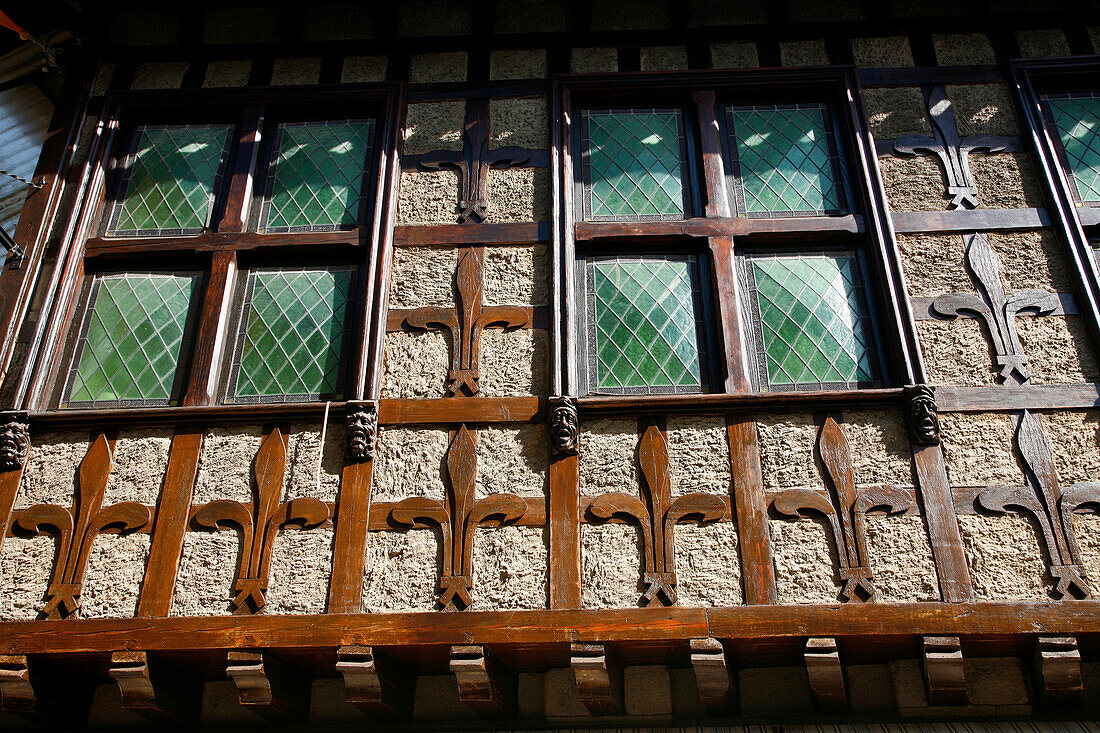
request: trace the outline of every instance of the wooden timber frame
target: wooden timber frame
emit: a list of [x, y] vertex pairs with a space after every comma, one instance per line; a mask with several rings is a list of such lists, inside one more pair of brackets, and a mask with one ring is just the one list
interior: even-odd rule
[[[323, 419], [325, 404], [221, 405], [209, 380], [180, 407], [55, 411], [48, 402], [58, 371], [85, 261], [118, 262], [125, 247], [90, 235], [102, 201], [111, 136], [121, 134], [112, 106], [132, 103], [175, 104], [216, 99], [220, 93], [183, 90], [156, 94], [125, 91], [137, 58], [122, 56], [86, 169], [69, 172], [70, 185], [86, 192], [55, 274], [56, 313], [39, 323], [10, 408], [26, 410], [32, 432], [80, 428], [89, 432], [89, 477], [107, 475], [116, 430], [167, 426], [175, 429], [162, 498], [126, 530], [153, 534], [137, 619], [0, 622], [2, 669], [21, 669], [35, 682], [35, 667], [56, 658], [96, 674], [121, 669], [113, 654], [142, 649], [154, 664], [168, 658], [193, 667], [229, 666], [239, 687], [278, 697], [280, 659], [313, 676], [359, 675], [363, 708], [407, 708], [384, 700], [410, 693], [409, 670], [434, 674], [448, 669], [457, 648], [481, 647], [479, 657], [513, 672], [570, 666], [574, 645], [597, 645], [623, 664], [692, 664], [693, 640], [719, 640], [731, 669], [762, 664], [808, 663], [807, 640], [828, 652], [828, 680], [845, 664], [927, 654], [929, 636], [959, 639], [959, 656], [1035, 655], [1042, 676], [1059, 648], [1077, 648], [1087, 662], [1098, 659], [1100, 601], [975, 603], [955, 515], [974, 512], [980, 487], [949, 486], [940, 445], [913, 443], [917, 490], [893, 508], [925, 516], [943, 603], [853, 603], [791, 606], [778, 604], [767, 522], [777, 512], [763, 491], [756, 417], [773, 413], [813, 413], [823, 426], [851, 408], [903, 413], [909, 405], [903, 385], [927, 383], [894, 243], [896, 233], [1002, 231], [1054, 226], [1079, 254], [1088, 252], [1084, 229], [1097, 221], [1057, 198], [1067, 187], [1040, 121], [1027, 116], [1031, 148], [1054, 203], [1049, 209], [889, 212], [860, 98], [862, 87], [1004, 82], [1001, 66], [942, 68], [922, 58], [910, 69], [712, 71], [556, 77], [551, 94], [553, 222], [393, 227], [400, 168], [417, 169], [420, 159], [397, 159], [403, 102], [545, 95], [546, 80], [488, 81], [486, 56], [471, 52], [469, 83], [399, 86], [412, 50], [378, 39], [391, 58], [390, 84], [232, 93], [233, 101], [330, 99], [342, 93], [385, 96], [386, 122], [370, 232], [299, 235], [297, 243], [330, 251], [362, 245], [370, 273], [360, 283], [373, 294], [361, 303], [361, 353], [345, 401], [331, 403], [331, 421], [341, 420], [352, 402], [375, 402], [383, 426], [450, 426], [452, 442], [465, 428], [545, 421], [551, 405], [545, 397], [379, 399], [384, 332], [403, 329], [409, 313], [390, 310], [387, 301], [393, 247], [436, 245], [471, 251], [491, 245], [552, 244], [554, 301], [550, 309], [533, 309], [523, 327], [551, 328], [551, 396], [576, 395], [574, 314], [566, 296], [577, 246], [694, 239], [713, 260], [719, 308], [737, 303], [732, 255], [741, 241], [854, 238], [864, 242], [884, 277], [877, 305], [896, 358], [884, 389], [770, 395], [751, 391], [735, 309], [720, 311], [724, 388], [720, 393], [666, 397], [577, 397], [580, 422], [603, 417], [635, 418], [652, 460], [644, 503], [615, 512], [605, 521], [677, 525], [661, 501], [669, 467], [659, 451], [667, 415], [717, 415], [726, 421], [734, 486], [722, 507], [702, 519], [737, 524], [745, 607], [708, 609], [663, 606], [621, 610], [581, 610], [580, 531], [598, 497], [580, 496], [577, 453], [552, 455], [547, 500], [525, 500], [517, 524], [549, 527], [549, 608], [540, 611], [361, 614], [362, 556], [368, 533], [408, 527], [395, 520], [396, 503], [370, 502], [372, 463], [346, 460], [338, 502], [314, 513], [315, 520], [336, 527], [333, 573], [325, 615], [280, 617], [251, 613], [232, 618], [168, 617], [183, 535], [204, 506], [192, 506], [191, 495], [206, 427], [226, 423], [263, 423], [269, 460], [279, 462], [276, 442], [290, 421]], [[583, 99], [600, 99], [612, 81], [632, 99], [649, 92], [678, 98], [694, 115], [715, 114], [711, 88], [780, 84], [811, 85], [826, 80], [840, 95], [861, 204], [848, 215], [807, 220], [750, 220], [732, 216], [726, 198], [720, 142], [701, 125], [698, 180], [704, 209], [688, 220], [644, 225], [575, 222], [571, 169], [578, 161], [566, 125]], [[1100, 408], [1100, 385], [1024, 385], [1007, 388], [940, 387], [935, 391], [940, 413]], [[277, 246], [260, 234], [214, 232], [160, 243], [167, 259], [216, 257], [229, 247], [243, 255]], [[1048, 76], [1088, 64], [1078, 59], [1013, 65], [1024, 109]], [[668, 42], [664, 33], [604, 34], [584, 31], [585, 40], [619, 46], [622, 60], [636, 59], [638, 45]], [[1097, 277], [1090, 257], [1074, 255], [1084, 297], [1071, 306], [1096, 324]], [[0, 472], [0, 517], [25, 529], [35, 518], [13, 508], [21, 475]], [[27, 296], [11, 315], [0, 311], [8, 361], [35, 279], [28, 275]], [[757, 43], [764, 64], [778, 64], [780, 35], [737, 30]], [[707, 59], [710, 31], [689, 31], [679, 13], [676, 32], [691, 36], [690, 57]], [[562, 50], [578, 41], [540, 37], [531, 44], [550, 49], [552, 71], [563, 71]], [[829, 480], [844, 485], [841, 441], [833, 434], [825, 442], [838, 456]], [[340, 51], [304, 44], [305, 52], [323, 54], [328, 82]], [[846, 37], [828, 39], [832, 62], [847, 64]], [[851, 27], [855, 34], [894, 32], [899, 26], [860, 22]], [[421, 50], [464, 50], [463, 40], [435, 39]], [[913, 22], [913, 47], [929, 46], [931, 29]], [[253, 84], [268, 83], [271, 58], [255, 66]], [[1010, 59], [1016, 52], [999, 30], [998, 55]], [[71, 576], [81, 558], [70, 553], [58, 570]], [[41, 227], [52, 215], [46, 206], [25, 225]], [[289, 525], [293, 514], [286, 508], [264, 516]], [[40, 170], [64, 169], [63, 158], [45, 158]], [[220, 358], [208, 348], [201, 363], [210, 369]], [[575, 17], [589, 23], [587, 4], [579, 2]], [[100, 530], [89, 520], [81, 524], [89, 538]], [[855, 542], [851, 569], [859, 568], [860, 542]], [[454, 451], [468, 465], [469, 444]], [[262, 47], [257, 55], [273, 57], [279, 49]], [[854, 506], [833, 503], [834, 514]], [[44, 256], [45, 242], [29, 252]]]

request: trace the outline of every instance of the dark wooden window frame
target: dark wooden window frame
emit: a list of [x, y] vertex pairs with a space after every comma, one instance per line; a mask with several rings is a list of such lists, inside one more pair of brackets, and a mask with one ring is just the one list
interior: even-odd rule
[[1011, 77], [1022, 114], [1021, 118], [1037, 165], [1037, 171], [1047, 188], [1051, 205], [1052, 223], [1063, 241], [1075, 280], [1079, 313], [1085, 317], [1094, 344], [1100, 349], [1100, 275], [1094, 255], [1094, 249], [1100, 241], [1100, 206], [1080, 204], [1075, 186], [1066, 167], [1060, 144], [1055, 142], [1053, 126], [1048, 123], [1044, 94], [1077, 91], [1100, 91], [1100, 56], [1014, 61], [1010, 63]]
[[[17, 405], [34, 412], [57, 409], [74, 354], [74, 336], [90, 276], [97, 271], [112, 271], [187, 268], [205, 273], [197, 295], [199, 314], [191, 334], [190, 358], [181, 356], [184, 386], [172, 402], [187, 407], [216, 407], [227, 412], [255, 409], [252, 403], [223, 405], [237, 335], [229, 330], [241, 307], [237, 283], [245, 280], [251, 267], [327, 264], [356, 266], [355, 294], [348, 317], [347, 362], [343, 369], [342, 399], [377, 398], [386, 318], [374, 317], [385, 308], [383, 287], [392, 247], [392, 220], [396, 204], [398, 115], [403, 105], [404, 85], [387, 83], [308, 89], [206, 90], [159, 92], [123, 92], [107, 97], [89, 161], [84, 200], [69, 233], [73, 247], [63, 275], [61, 292], [38, 353], [32, 354], [17, 386]], [[196, 235], [141, 237], [101, 236], [117, 186], [110, 167], [126, 153], [127, 129], [139, 124], [220, 120], [231, 112], [236, 119], [227, 167], [207, 231]], [[353, 119], [365, 113], [375, 120], [358, 227], [332, 231], [262, 233], [255, 231], [264, 188], [275, 122], [315, 119]], [[97, 414], [129, 408], [95, 408]]]
[[[602, 398], [587, 396], [578, 356], [581, 323], [576, 300], [575, 261], [608, 248], [628, 247], [637, 252], [674, 248], [700, 249], [709, 254], [715, 316], [720, 334], [712, 350], [718, 373], [711, 390], [733, 396], [759, 391], [752, 376], [747, 315], [741, 307], [742, 284], [738, 282], [736, 255], [740, 248], [810, 250], [845, 246], [863, 252], [871, 304], [879, 326], [875, 334], [887, 386], [923, 382], [924, 372], [879, 173], [854, 71], [849, 67], [824, 67], [812, 69], [580, 75], [561, 75], [555, 78], [552, 159], [554, 210], [553, 246], [556, 311], [553, 323], [554, 357], [553, 394], [578, 394], [583, 402]], [[691, 185], [700, 216], [676, 221], [591, 222], [579, 220], [580, 162], [576, 129], [582, 108], [679, 106], [684, 112], [687, 136], [696, 136]], [[724, 102], [783, 103], [798, 99], [823, 102], [831, 110], [840, 154], [847, 164], [846, 202], [852, 213], [831, 216], [755, 217], [734, 214]], [[640, 407], [674, 399], [664, 395], [630, 396]], [[787, 393], [789, 399], [820, 399], [822, 391], [810, 389]]]

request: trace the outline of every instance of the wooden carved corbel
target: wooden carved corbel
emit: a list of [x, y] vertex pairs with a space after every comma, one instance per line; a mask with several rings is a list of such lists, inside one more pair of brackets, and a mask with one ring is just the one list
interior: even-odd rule
[[23, 716], [36, 716], [38, 709], [38, 696], [31, 681], [28, 658], [24, 655], [0, 655], [0, 710]]
[[621, 714], [623, 710], [623, 681], [622, 668], [616, 656], [602, 644], [594, 643], [571, 643], [571, 665], [580, 698], [592, 715], [608, 715]]
[[309, 684], [301, 675], [270, 654], [247, 651], [230, 651], [227, 655], [226, 673], [234, 683], [237, 690], [239, 704], [274, 721], [304, 720], [308, 712]]
[[274, 539], [282, 527], [295, 527], [303, 531], [319, 527], [330, 519], [329, 510], [325, 503], [313, 497], [303, 497], [281, 502], [286, 464], [286, 446], [279, 428], [273, 428], [263, 439], [253, 464], [253, 500], [251, 505], [231, 500], [215, 500], [199, 507], [192, 513], [192, 523], [201, 529], [211, 531], [238, 529], [242, 535], [242, 548], [231, 601], [236, 616], [258, 613], [264, 606]]
[[923, 638], [922, 657], [922, 669], [929, 704], [934, 706], [951, 705], [967, 705], [968, 701], [964, 671], [964, 660], [959, 637], [946, 636], [927, 636]]
[[513, 695], [514, 686], [511, 681], [511, 673], [503, 668], [487, 651], [485, 647], [480, 645], [458, 645], [450, 647], [450, 670], [456, 676], [460, 700], [483, 717], [494, 717], [506, 715], [514, 708]]
[[105, 435], [101, 434], [91, 444], [78, 469], [72, 508], [68, 509], [56, 505], [40, 504], [13, 512], [12, 525], [14, 531], [31, 536], [51, 534], [59, 538], [59, 546], [46, 596], [46, 604], [42, 612], [47, 618], [58, 619], [72, 615], [79, 608], [84, 576], [90, 552], [96, 537], [101, 533], [127, 534], [140, 531], [148, 531], [153, 516], [150, 508], [136, 502], [124, 502], [104, 507], [102, 503], [113, 462], [112, 450]]
[[23, 467], [29, 451], [30, 439], [29, 425], [26, 412], [0, 412], [0, 472], [16, 471]]
[[1081, 656], [1076, 638], [1072, 636], [1039, 636], [1036, 641], [1035, 668], [1036, 687], [1040, 694], [1044, 706], [1052, 708], [1074, 707], [1080, 703], [1083, 692], [1083, 684], [1081, 664]]
[[1030, 411], [1020, 413], [1014, 439], [1025, 466], [1026, 486], [990, 486], [977, 494], [977, 503], [983, 509], [998, 514], [1013, 511], [1029, 514], [1037, 522], [1048, 560], [1048, 570], [1054, 582], [1053, 594], [1058, 598], [1085, 599], [1091, 594], [1080, 558], [1072, 522], [1073, 513], [1082, 510], [1100, 512], [1100, 482], [1081, 482], [1065, 488], [1061, 487], [1053, 461], [1052, 449], [1041, 422]]
[[399, 502], [390, 510], [389, 520], [396, 525], [416, 529], [439, 527], [442, 539], [442, 570], [439, 583], [440, 592], [438, 603], [444, 611], [466, 610], [473, 602], [472, 552], [477, 526], [502, 526], [517, 523], [527, 511], [527, 505], [522, 498], [511, 494], [493, 494], [477, 501], [475, 486], [477, 463], [476, 433], [461, 425], [455, 433], [447, 451], [445, 466], [446, 497], [443, 502], [425, 497], [410, 497]]
[[417, 308], [406, 316], [404, 323], [408, 328], [419, 330], [448, 330], [452, 338], [451, 366], [446, 387], [449, 395], [476, 396], [479, 392], [479, 376], [481, 333], [485, 327], [518, 328], [527, 325], [529, 318], [528, 311], [522, 307], [502, 306], [484, 306], [482, 301], [483, 283], [483, 247], [461, 249], [456, 274], [458, 308], [429, 307]]
[[839, 563], [838, 571], [843, 584], [840, 596], [843, 601], [869, 602], [874, 600], [875, 592], [866, 534], [866, 513], [883, 509], [889, 514], [903, 513], [913, 507], [913, 497], [903, 489], [886, 485], [868, 487], [857, 491], [854, 481], [849, 447], [843, 428], [834, 416], [828, 415], [819, 429], [817, 444], [830, 490], [828, 497], [809, 489], [791, 489], [776, 493], [771, 501], [772, 508], [781, 515], [793, 518], [805, 517], [809, 513], [819, 514], [828, 522]]
[[70, 659], [51, 660], [43, 658], [30, 659], [25, 655], [0, 655], [0, 711], [13, 714], [53, 730], [74, 730], [86, 727], [94, 687], [91, 680], [82, 675], [74, 675]]
[[344, 678], [347, 702], [367, 712], [380, 717], [411, 719], [415, 686], [415, 675], [409, 673], [388, 657], [369, 646], [346, 645], [338, 648], [336, 668]]
[[350, 460], [357, 462], [369, 461], [373, 459], [377, 442], [378, 428], [378, 406], [376, 401], [348, 401], [346, 405], [347, 449], [347, 454]]
[[723, 646], [716, 638], [697, 638], [690, 640], [691, 662], [694, 672], [700, 699], [708, 715], [714, 717], [722, 717], [728, 715], [731, 711], [734, 689]]
[[467, 101], [462, 152], [436, 151], [419, 156], [419, 165], [422, 170], [454, 170], [461, 180], [458, 222], [463, 223], [472, 220], [480, 223], [487, 218], [488, 201], [487, 186], [489, 169], [503, 169], [526, 164], [530, 158], [530, 152], [523, 148], [511, 146], [489, 149], [490, 132], [489, 99]]
[[551, 446], [558, 455], [573, 455], [577, 453], [579, 441], [579, 422], [576, 399], [568, 396], [550, 397], [550, 408], [548, 424]]
[[642, 498], [621, 492], [603, 494], [590, 500], [584, 510], [593, 523], [605, 522], [614, 517], [639, 525], [642, 537], [644, 590], [639, 603], [644, 606], [656, 601], [666, 605], [675, 605], [677, 597], [676, 586], [674, 528], [677, 523], [709, 524], [720, 520], [726, 515], [726, 506], [717, 495], [695, 492], [671, 499], [668, 452], [664, 432], [657, 424], [649, 422], [639, 442], [638, 459], [640, 465]]
[[162, 660], [143, 651], [118, 651], [112, 653], [108, 674], [118, 684], [123, 708], [155, 722], [175, 723], [196, 717], [201, 704], [201, 680], [193, 678], [180, 668], [170, 667]]
[[848, 704], [846, 683], [837, 645], [836, 638], [808, 638], [804, 651], [804, 659], [814, 704], [819, 712], [828, 713], [841, 713], [846, 711]]
[[997, 380], [1003, 383], [1010, 378], [1021, 384], [1030, 382], [1030, 374], [1027, 368], [1028, 359], [1019, 340], [1014, 319], [1020, 315], [1048, 315], [1058, 307], [1059, 300], [1056, 294], [1034, 289], [1023, 290], [1006, 296], [1000, 275], [998, 258], [983, 233], [971, 233], [963, 236], [967, 243], [966, 256], [967, 265], [982, 296], [965, 293], [951, 293], [937, 297], [932, 303], [932, 309], [941, 316], [949, 318], [965, 315], [981, 319], [986, 326], [994, 345], [996, 362], [999, 369]]
[[938, 416], [938, 407], [935, 401], [934, 388], [925, 384], [908, 386], [905, 388], [907, 403], [906, 417], [909, 430], [910, 440], [917, 445], [938, 445], [940, 441], [940, 424]]
[[895, 139], [893, 147], [894, 153], [901, 156], [934, 155], [940, 160], [945, 170], [947, 182], [946, 194], [953, 198], [947, 206], [951, 209], [973, 209], [979, 205], [975, 183], [968, 162], [969, 154], [975, 151], [997, 153], [1006, 149], [1009, 139], [1002, 136], [986, 134], [971, 135], [960, 139], [955, 119], [955, 111], [942, 86], [935, 86], [924, 90], [933, 129], [933, 136], [906, 135]]

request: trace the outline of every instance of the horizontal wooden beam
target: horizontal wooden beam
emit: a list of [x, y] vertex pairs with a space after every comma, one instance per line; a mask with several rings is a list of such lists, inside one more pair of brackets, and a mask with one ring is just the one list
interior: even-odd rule
[[610, 222], [576, 222], [575, 235], [578, 241], [650, 236], [655, 237], [690, 236], [697, 237], [746, 237], [766, 235], [784, 235], [803, 237], [808, 233], [840, 232], [856, 234], [864, 231], [863, 217], [858, 215], [818, 216], [783, 218], [696, 218], [674, 221]]
[[1041, 634], [1066, 635], [1090, 633], [1100, 626], [1100, 601], [1084, 600], [1071, 602], [1051, 602], [773, 605], [709, 608], [658, 607], [633, 609], [503, 611], [452, 613], [334, 614], [328, 615], [183, 617], [41, 621], [0, 623], [0, 654], [62, 655], [110, 652], [130, 644], [152, 652], [237, 649], [334, 649], [346, 644], [379, 646], [480, 644], [503, 645], [567, 645], [573, 642], [609, 643], [682, 642], [686, 655], [690, 639], [709, 636], [722, 640], [800, 640], [808, 635], [865, 640], [872, 637], [911, 636], [916, 645], [924, 635], [1024, 637]]
[[972, 387], [940, 386], [936, 388], [936, 400], [940, 412], [975, 412], [1050, 409], [1082, 409], [1100, 406], [1100, 384], [1089, 383], [1068, 385], [1035, 385]]
[[483, 423], [528, 422], [545, 415], [545, 400], [535, 397], [467, 398], [452, 398], [424, 399], [381, 399], [379, 406], [379, 423], [387, 425], [456, 423]]
[[[528, 320], [521, 328], [549, 329], [551, 317], [550, 308], [546, 306], [533, 307], [529, 306], [483, 306], [483, 317], [489, 320], [490, 324], [487, 328], [497, 328], [493, 325], [495, 313], [501, 313], [505, 307], [512, 313], [519, 307], [528, 312]], [[387, 323], [387, 332], [400, 332], [406, 330], [404, 324], [406, 318], [411, 314], [421, 309], [412, 308], [404, 309], [389, 309]]]
[[285, 234], [273, 234], [253, 232], [226, 233], [222, 232], [205, 232], [195, 236], [149, 238], [145, 237], [123, 238], [95, 238], [87, 240], [86, 255], [90, 257], [131, 254], [141, 250], [151, 249], [157, 252], [208, 252], [230, 250], [245, 250], [302, 246], [335, 245], [353, 246], [360, 243], [361, 231], [355, 230]]
[[914, 233], [962, 232], [1033, 229], [1051, 226], [1051, 219], [1045, 208], [1026, 208], [1024, 209], [987, 209], [936, 211], [893, 212], [892, 216], [895, 232], [903, 234]]
[[525, 244], [544, 243], [550, 240], [550, 226], [548, 222], [521, 222], [511, 223], [427, 225], [407, 225], [394, 227], [394, 245], [399, 247], [408, 246], [443, 246], [447, 245], [462, 246], [482, 244], [491, 245]]

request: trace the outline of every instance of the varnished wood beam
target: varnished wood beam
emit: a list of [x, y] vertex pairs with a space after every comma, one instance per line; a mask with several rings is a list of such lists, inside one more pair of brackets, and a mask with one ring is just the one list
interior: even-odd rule
[[938, 445], [919, 445], [915, 443], [911, 447], [922, 509], [927, 527], [942, 600], [952, 603], [961, 603], [973, 600], [973, 589], [952, 494], [946, 471], [942, 447]]
[[1036, 684], [1043, 706], [1050, 708], [1060, 709], [1079, 705], [1083, 694], [1083, 685], [1080, 653], [1077, 640], [1074, 636], [1056, 636], [1040, 635], [1036, 641], [1035, 663], [1034, 667]]
[[499, 717], [508, 715], [516, 707], [513, 699], [514, 689], [510, 672], [502, 667], [496, 660], [491, 658], [485, 646], [481, 645], [453, 645], [450, 650], [450, 659], [449, 666], [457, 681], [460, 701], [484, 717]]
[[891, 216], [896, 232], [900, 234], [945, 232], [964, 232], [1033, 229], [1051, 226], [1051, 218], [1044, 208], [1029, 208], [1024, 209], [961, 209], [940, 211], [892, 212]]
[[772, 560], [771, 545], [766, 502], [760, 461], [757, 425], [754, 414], [727, 417], [727, 435], [729, 443], [733, 481], [734, 515], [737, 523], [741, 565], [741, 574], [745, 595], [745, 602], [751, 605], [774, 604], [777, 598], [774, 564]]
[[346, 462], [342, 471], [339, 498], [335, 508], [335, 525], [332, 575], [330, 579], [327, 609], [329, 613], [355, 613], [360, 610], [367, 538], [371, 512], [371, 487], [373, 475], [373, 460], [357, 462]]
[[865, 230], [863, 218], [857, 215], [831, 216], [768, 219], [739, 217], [717, 218], [696, 218], [674, 221], [620, 222], [577, 222], [574, 227], [577, 241], [590, 241], [629, 238], [655, 239], [673, 237], [742, 237], [769, 236], [804, 237], [809, 233], [841, 233], [858, 234]]
[[454, 224], [444, 225], [402, 225], [394, 228], [394, 247], [422, 246], [516, 245], [546, 243], [550, 238], [549, 224], [545, 222], [519, 223], [483, 223], [476, 226]]
[[736, 690], [733, 684], [722, 644], [715, 638], [690, 639], [691, 661], [695, 676], [700, 699], [708, 715], [714, 717], [725, 717], [731, 713], [732, 702], [736, 697]]
[[296, 672], [270, 654], [248, 651], [229, 651], [227, 657], [226, 672], [237, 688], [239, 702], [242, 706], [268, 718], [279, 721], [304, 720], [308, 712], [309, 691], [307, 682]]
[[551, 609], [574, 609], [582, 607], [582, 599], [580, 528], [579, 459], [575, 453], [571, 455], [555, 456], [551, 462], [549, 474], [549, 551], [550, 555], [548, 568], [550, 601]]
[[387, 656], [369, 646], [345, 645], [337, 649], [336, 669], [345, 679], [346, 701], [373, 715], [387, 718], [406, 719], [411, 718], [415, 685], [415, 675], [408, 672]]
[[792, 411], [804, 412], [844, 410], [898, 405], [905, 393], [900, 387], [852, 391], [789, 392], [727, 394], [643, 395], [619, 396], [590, 396], [578, 398], [578, 406], [582, 417], [636, 416], [641, 412], [664, 414], [727, 414], [761, 412]]
[[968, 703], [964, 672], [964, 662], [960, 639], [955, 636], [925, 636], [922, 641], [922, 668], [926, 691], [929, 704], [934, 706], [947, 705], [964, 705]]
[[836, 639], [827, 637], [812, 637], [807, 640], [804, 655], [807, 673], [815, 706], [818, 711], [824, 713], [841, 713], [846, 711], [848, 706], [846, 684], [838, 650]]
[[941, 412], [975, 412], [1053, 409], [1083, 409], [1100, 406], [1100, 384], [1073, 384], [1069, 385], [1020, 385], [1009, 388], [1001, 387], [936, 387], [936, 400]]
[[624, 711], [622, 668], [616, 656], [608, 650], [604, 644], [592, 643], [572, 643], [570, 663], [582, 702], [594, 716], [620, 714]]

